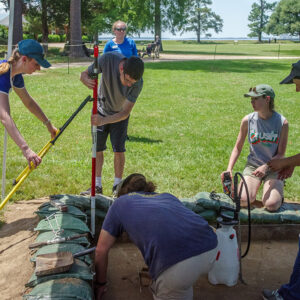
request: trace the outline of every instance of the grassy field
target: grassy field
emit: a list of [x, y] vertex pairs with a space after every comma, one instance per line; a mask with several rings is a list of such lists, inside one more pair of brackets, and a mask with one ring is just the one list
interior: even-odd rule
[[[206, 41], [199, 44], [195, 41], [185, 41], [167, 40], [163, 42], [163, 53], [167, 54], [188, 55], [223, 55], [246, 56], [269, 56], [278, 58], [287, 56], [300, 57], [300, 42], [282, 41], [278, 41], [275, 45], [274, 41], [270, 44], [266, 43], [258, 43], [254, 41], [238, 41], [237, 43], [234, 41]], [[47, 57], [52, 63], [63, 62], [65, 63], [70, 62], [70, 63], [78, 61], [78, 59], [71, 58], [67, 56], [63, 55], [63, 48], [56, 48], [49, 44], [49, 49]], [[141, 50], [146, 48], [146, 45], [151, 41], [136, 41], [137, 48]], [[107, 40], [103, 40], [99, 45], [99, 50], [101, 53]], [[86, 44], [88, 48], [93, 48], [93, 44]], [[88, 61], [88, 58], [84, 59]]]
[[[260, 83], [270, 84], [276, 92], [275, 106], [277, 111], [285, 116], [290, 124], [290, 130], [287, 155], [293, 155], [300, 151], [299, 94], [296, 94], [294, 85], [279, 85], [279, 81], [289, 73], [292, 60], [252, 60], [216, 61], [199, 61], [146, 63], [144, 78], [144, 87], [130, 118], [129, 131], [130, 140], [127, 145], [125, 176], [133, 172], [143, 172], [157, 184], [159, 191], [171, 192], [179, 197], [190, 197], [201, 191], [222, 191], [219, 175], [226, 168], [231, 151], [236, 139], [242, 117], [252, 111], [249, 99], [242, 96], [250, 87]], [[75, 119], [44, 158], [42, 165], [29, 176], [14, 196], [14, 200], [35, 198], [52, 194], [69, 193], [78, 193], [90, 186], [91, 168], [91, 148], [90, 121], [91, 104], [88, 104]], [[26, 87], [56, 126], [60, 128], [90, 92], [79, 82], [79, 74], [85, 68], [71, 68], [68, 75], [66, 69], [57, 69], [42, 71], [36, 75], [25, 76]], [[50, 138], [46, 128], [26, 110], [20, 100], [12, 92], [10, 101], [12, 114], [19, 129], [34, 151], [39, 151]], [[9, 137], [7, 164], [7, 193], [11, 188], [10, 184], [24, 168], [27, 162]], [[113, 181], [113, 154], [109, 146], [105, 154], [105, 160], [103, 176], [104, 194], [110, 195]], [[285, 197], [291, 200], [300, 200], [300, 169], [298, 168], [286, 184]], [[248, 154], [248, 146], [246, 144], [234, 171], [242, 171]], [[3, 149], [3, 126], [0, 126], [0, 149]]]
[[195, 41], [167, 41], [163, 43], [164, 48], [164, 53], [175, 54], [190, 54], [213, 55], [232, 55], [243, 56], [247, 55], [254, 56], [271, 56], [275, 57], [294, 56], [300, 56], [300, 44], [298, 43], [263, 43], [258, 44], [251, 41], [241, 41], [233, 42], [235, 41], [219, 42], [212, 43], [210, 42], [203, 42], [199, 44]]

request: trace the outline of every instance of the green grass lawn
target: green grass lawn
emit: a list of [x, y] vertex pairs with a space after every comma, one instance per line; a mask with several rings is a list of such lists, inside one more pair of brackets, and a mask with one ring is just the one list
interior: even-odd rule
[[[199, 44], [195, 41], [163, 40], [163, 53], [167, 54], [204, 55], [215, 55], [254, 56], [269, 56], [278, 58], [287, 56], [300, 57], [300, 42], [280, 41], [276, 43], [267, 44], [269, 43], [258, 43], [255, 41], [239, 41], [236, 43], [233, 41], [204, 41]], [[50, 43], [47, 58], [53, 63], [62, 62], [66, 63], [69, 62], [71, 63], [79, 60], [66, 56], [62, 56], [63, 49], [53, 48]], [[146, 48], [146, 45], [151, 41], [136, 41], [137, 48], [141, 50]], [[99, 50], [101, 53], [107, 40], [103, 40], [99, 45]], [[94, 47], [90, 44], [86, 44], [89, 49]], [[85, 60], [89, 60], [87, 57]], [[84, 59], [79, 59], [81, 61]]]
[[[252, 111], [249, 99], [242, 96], [250, 87], [260, 83], [270, 84], [276, 92], [275, 106], [277, 111], [285, 116], [290, 124], [290, 130], [287, 155], [292, 155], [300, 152], [300, 141], [299, 108], [300, 94], [296, 94], [294, 85], [279, 85], [280, 80], [289, 74], [292, 60], [252, 60], [216, 61], [198, 61], [147, 63], [144, 76], [144, 87], [130, 117], [129, 132], [130, 140], [127, 145], [125, 176], [133, 172], [141, 172], [156, 183], [160, 192], [170, 192], [179, 197], [190, 197], [201, 191], [223, 191], [219, 177], [221, 172], [226, 169], [229, 157], [237, 136], [242, 117]], [[13, 197], [14, 200], [35, 198], [52, 194], [69, 193], [78, 193], [90, 186], [91, 170], [91, 144], [90, 123], [91, 103], [79, 114], [44, 158], [42, 165], [29, 176]], [[26, 87], [56, 126], [60, 128], [90, 92], [79, 80], [80, 73], [85, 68], [71, 68], [69, 75], [66, 69], [57, 69], [42, 71], [36, 75], [25, 76]], [[19, 129], [34, 151], [39, 151], [49, 139], [49, 135], [45, 127], [25, 109], [20, 100], [12, 92], [10, 101], [12, 114]], [[9, 137], [7, 163], [7, 194], [11, 183], [25, 167], [26, 163], [20, 151]], [[110, 195], [113, 181], [113, 155], [109, 145], [105, 157], [103, 176], [104, 194]], [[287, 180], [285, 191], [285, 198], [300, 201], [300, 168], [297, 168], [293, 177]], [[248, 146], [246, 144], [234, 171], [242, 171], [248, 154]], [[0, 148], [3, 149], [3, 126], [0, 126]]]
[[259, 44], [252, 41], [238, 41], [236, 44], [234, 41], [218, 42], [214, 43], [208, 42], [197, 43], [196, 41], [167, 41], [163, 43], [163, 47], [164, 53], [175, 54], [189, 54], [212, 55], [232, 55], [243, 56], [247, 55], [254, 56], [271, 56], [275, 57], [294, 56], [300, 56], [300, 46], [299, 42], [281, 43], [261, 43]]

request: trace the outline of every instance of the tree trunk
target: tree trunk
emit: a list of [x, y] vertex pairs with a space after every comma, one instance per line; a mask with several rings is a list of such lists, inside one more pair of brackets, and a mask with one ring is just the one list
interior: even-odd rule
[[81, 24], [81, 0], [71, 0], [70, 3], [70, 56], [73, 57], [84, 57], [85, 55], [83, 51], [82, 45]]
[[48, 37], [49, 31], [48, 27], [47, 12], [47, 0], [41, 0], [42, 10], [42, 15], [41, 13], [42, 21], [42, 42], [45, 53], [47, 53], [48, 49]]
[[197, 35], [197, 43], [200, 43], [200, 32], [198, 28], [196, 33]]
[[14, 15], [13, 35], [13, 46], [16, 45], [17, 45], [17, 43], [23, 39], [22, 19], [23, 5], [23, 1], [21, 0], [15, 0]]
[[[154, 38], [154, 42], [156, 39], [156, 35], [158, 35], [161, 41], [161, 9], [160, 11], [161, 1], [159, 0], [155, 0], [155, 15], [154, 17], [155, 21], [154, 28], [155, 26]], [[161, 42], [160, 47], [160, 51], [163, 51], [162, 42]]]
[[259, 42], [262, 42], [262, 37], [263, 23], [264, 7], [264, 5], [263, 0], [260, 0], [261, 9], [260, 12], [260, 19], [259, 32], [258, 34]]
[[197, 2], [197, 42], [200, 43], [201, 27], [201, 16], [200, 7], [200, 3]]

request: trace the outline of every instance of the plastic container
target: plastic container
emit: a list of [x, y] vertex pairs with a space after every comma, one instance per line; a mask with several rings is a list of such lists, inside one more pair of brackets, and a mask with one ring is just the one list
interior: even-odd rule
[[236, 285], [238, 280], [240, 267], [239, 262], [239, 250], [237, 241], [236, 232], [233, 228], [233, 226], [221, 225], [221, 227], [216, 230], [218, 241], [218, 254], [215, 262], [213, 266], [208, 275], [208, 279], [211, 284], [215, 285], [220, 284], [224, 284], [230, 287]]

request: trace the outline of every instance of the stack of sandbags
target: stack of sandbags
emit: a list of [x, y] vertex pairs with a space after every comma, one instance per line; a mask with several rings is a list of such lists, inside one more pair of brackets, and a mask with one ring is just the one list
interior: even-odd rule
[[[88, 207], [88, 197], [80, 203], [75, 196], [67, 200], [68, 196], [62, 201], [59, 199], [42, 204], [36, 213], [41, 219], [37, 226], [34, 230], [39, 232], [34, 244], [30, 246], [33, 250], [31, 260], [35, 266], [36, 260], [46, 255], [71, 253], [71, 256], [88, 248], [90, 245], [88, 238], [90, 231], [87, 225], [88, 216], [83, 210]], [[41, 273], [35, 270], [26, 286], [33, 289], [22, 298], [30, 300], [37, 299], [59, 299], [63, 300], [74, 299], [94, 299], [92, 287], [93, 274], [92, 269], [92, 260], [89, 254], [74, 258], [74, 262], [70, 264], [69, 270], [65, 271], [55, 269], [54, 273], [49, 272], [45, 275], [41, 275]]]

